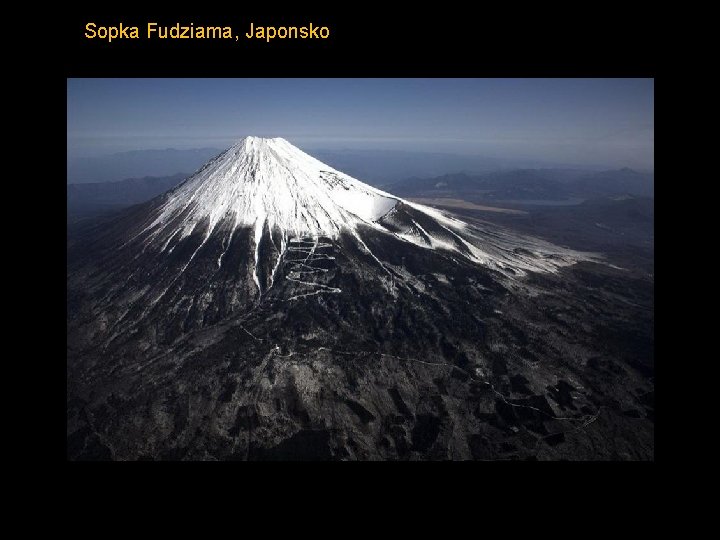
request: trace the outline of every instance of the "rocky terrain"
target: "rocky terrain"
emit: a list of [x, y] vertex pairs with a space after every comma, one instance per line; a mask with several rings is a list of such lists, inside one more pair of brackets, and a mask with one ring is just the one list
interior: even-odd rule
[[68, 240], [67, 458], [79, 460], [648, 460], [654, 459], [653, 281], [598, 254], [564, 247], [481, 220], [469, 224], [374, 189], [299, 154], [282, 141], [246, 139], [167, 194], [112, 216], [92, 220], [74, 229]]

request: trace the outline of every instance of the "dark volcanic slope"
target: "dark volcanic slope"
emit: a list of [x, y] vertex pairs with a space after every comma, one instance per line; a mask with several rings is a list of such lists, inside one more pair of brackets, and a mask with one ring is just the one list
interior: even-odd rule
[[[129, 324], [118, 334], [114, 315], [94, 313], [81, 293], [71, 293], [69, 309], [69, 456], [73, 458], [153, 459], [526, 459], [651, 459], [653, 455], [653, 377], [652, 289], [628, 283], [621, 271], [584, 262], [554, 275], [536, 275], [512, 287], [502, 284], [489, 272], [450, 257], [428, 257], [429, 252], [373, 243], [369, 247], [397, 274], [414, 274], [406, 284], [393, 286], [393, 279], [363, 254], [321, 239], [311, 257], [303, 251], [281, 263], [284, 276], [301, 263], [323, 271], [315, 287], [284, 280], [250, 311], [214, 320], [192, 309], [176, 314], [159, 312], [140, 327]], [[342, 289], [342, 294], [312, 294], [324, 287]], [[631, 303], [625, 295], [629, 284], [638, 290]]]
[[[218, 223], [220, 235], [209, 234], [200, 220], [192, 233], [161, 253], [134, 233], [167, 201], [162, 197], [114, 216], [79, 227], [68, 244], [68, 457], [75, 460], [198, 459], [302, 460], [379, 459], [653, 459], [653, 286], [620, 269], [588, 261], [544, 271], [513, 275], [509, 268], [494, 268], [465, 257], [460, 249], [426, 249], [371, 225], [358, 224], [336, 236], [295, 236], [281, 249], [281, 231]], [[441, 235], [438, 223], [410, 207], [398, 205], [382, 226], [404, 231], [413, 221], [428, 236]], [[487, 226], [473, 233], [494, 240], [512, 238], [500, 228]], [[533, 244], [515, 248], [512, 260], [555, 255], [533, 253]], [[172, 242], [172, 223], [163, 228], [156, 245]]]

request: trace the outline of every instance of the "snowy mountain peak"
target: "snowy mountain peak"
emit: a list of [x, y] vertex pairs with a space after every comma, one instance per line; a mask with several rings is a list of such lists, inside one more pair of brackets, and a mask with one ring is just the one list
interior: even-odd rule
[[167, 200], [151, 227], [173, 221], [175, 217], [182, 216], [179, 225], [180, 237], [188, 235], [201, 223], [208, 223], [210, 231], [223, 220], [232, 219], [236, 226], [261, 226], [266, 222], [270, 229], [277, 228], [291, 236], [307, 235], [336, 237], [344, 227], [353, 227], [358, 221], [370, 223], [385, 214], [398, 203], [398, 199], [354, 179], [313, 158], [282, 138], [245, 137], [212, 160], [167, 196]]
[[294, 148], [286, 139], [278, 137], [274, 138], [269, 138], [253, 136], [248, 136], [240, 139], [232, 145], [231, 149], [242, 149], [246, 151], [261, 151], [282, 145], [290, 146]]
[[234, 155], [247, 154], [268, 154], [272, 156], [276, 156], [284, 150], [287, 151], [291, 149], [302, 152], [285, 139], [281, 138], [268, 138], [252, 136], [248, 136], [240, 139], [229, 148], [226, 152], [234, 153]]
[[337, 239], [345, 232], [386, 271], [379, 259], [371, 252], [363, 238], [371, 229], [382, 236], [426, 249], [444, 251], [493, 268], [510, 277], [521, 275], [527, 270], [553, 271], [576, 260], [578, 255], [536, 239], [527, 239], [495, 230], [487, 231], [450, 217], [437, 210], [398, 198], [355, 179], [312, 157], [282, 138], [245, 137], [210, 161], [180, 185], [163, 196], [135, 238], [142, 237], [146, 248], [171, 253], [186, 237], [199, 236], [202, 240], [187, 264], [211, 238], [220, 238], [222, 246], [228, 246], [236, 231], [250, 228], [255, 247], [255, 268], [261, 258], [260, 247], [264, 238], [269, 239], [281, 257], [292, 242], [305, 239]]

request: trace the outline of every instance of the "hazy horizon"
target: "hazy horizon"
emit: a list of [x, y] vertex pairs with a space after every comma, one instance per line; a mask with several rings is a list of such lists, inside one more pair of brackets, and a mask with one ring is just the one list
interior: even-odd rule
[[[548, 161], [542, 159], [525, 156], [503, 157], [484, 154], [478, 154], [444, 151], [426, 151], [409, 149], [405, 150], [373, 147], [361, 148], [353, 148], [347, 145], [325, 146], [319, 146], [295, 144], [290, 139], [290, 142], [302, 150], [308, 152], [316, 151], [325, 153], [332, 152], [342, 153], [383, 152], [399, 154], [437, 155], [494, 159], [505, 161], [530, 162], [537, 163], [537, 167], [545, 167], [552, 168], [557, 167], [568, 168], [573, 167], [593, 169], [610, 169], [629, 168], [641, 171], [655, 172], [653, 164], [648, 167], [632, 167], [625, 165], [614, 166], [603, 163], [579, 163]], [[190, 151], [212, 150], [221, 152], [239, 139], [228, 139], [222, 144], [209, 144], [202, 146], [191, 146], [185, 147], [181, 145], [172, 146], [144, 148], [129, 147], [125, 150], [107, 151], [99, 150], [95, 153], [80, 155], [71, 159], [76, 160], [81, 160], [144, 152], [183, 151]]]
[[140, 150], [224, 148], [245, 135], [281, 137], [306, 150], [386, 150], [513, 159], [592, 167], [654, 169], [654, 80], [643, 79], [67, 79], [67, 160]]

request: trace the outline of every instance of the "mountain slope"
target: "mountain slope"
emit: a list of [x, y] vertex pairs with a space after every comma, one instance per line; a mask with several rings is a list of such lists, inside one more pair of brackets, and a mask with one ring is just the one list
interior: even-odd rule
[[[114, 217], [87, 224], [68, 244], [68, 455], [74, 459], [493, 459], [509, 448], [522, 457], [587, 457], [592, 451], [578, 426], [591, 423], [606, 430], [628, 423], [618, 409], [637, 399], [623, 390], [630, 384], [647, 391], [646, 364], [632, 358], [594, 386], [587, 385], [590, 357], [605, 372], [618, 363], [619, 340], [627, 340], [627, 309], [620, 299], [599, 292], [589, 300], [578, 298], [586, 273], [596, 267], [594, 257], [481, 223], [472, 226], [434, 210], [377, 190], [319, 162], [283, 140], [246, 137], [171, 191]], [[651, 424], [646, 420], [631, 438], [641, 441], [631, 458], [641, 459], [651, 453]], [[644, 359], [653, 338], [646, 331], [647, 312], [633, 314], [632, 324], [643, 328], [634, 351]], [[601, 455], [627, 450], [615, 441]], [[607, 279], [622, 280], [622, 272], [606, 268]], [[573, 440], [559, 446], [560, 434], [568, 432]]]

